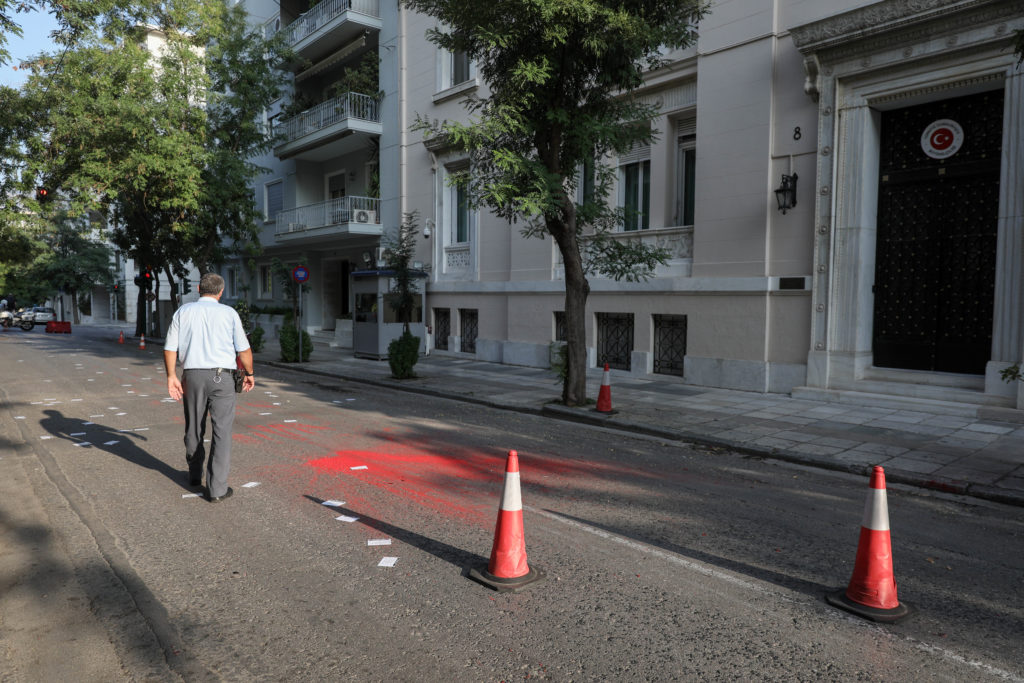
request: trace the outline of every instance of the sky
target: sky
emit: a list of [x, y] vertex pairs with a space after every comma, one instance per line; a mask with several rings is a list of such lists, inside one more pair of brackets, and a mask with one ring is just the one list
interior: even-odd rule
[[0, 66], [0, 84], [19, 89], [24, 83], [28, 73], [14, 68], [24, 59], [42, 52], [53, 52], [56, 48], [50, 38], [50, 33], [57, 28], [57, 23], [51, 14], [39, 11], [15, 14], [14, 19], [23, 28], [23, 37], [8, 35], [8, 48], [11, 58], [9, 62]]

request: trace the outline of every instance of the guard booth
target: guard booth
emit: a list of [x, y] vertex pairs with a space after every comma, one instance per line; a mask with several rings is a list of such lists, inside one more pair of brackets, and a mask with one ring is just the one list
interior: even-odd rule
[[[394, 286], [394, 270], [360, 270], [352, 273], [354, 302], [353, 329], [353, 349], [355, 357], [387, 359], [389, 343], [402, 335], [403, 326], [390, 302], [392, 296], [390, 292]], [[423, 318], [425, 289], [427, 274], [421, 271], [414, 271], [416, 282], [415, 304], [413, 308], [409, 327], [412, 334], [420, 338], [420, 354], [425, 354], [427, 347], [426, 333]]]

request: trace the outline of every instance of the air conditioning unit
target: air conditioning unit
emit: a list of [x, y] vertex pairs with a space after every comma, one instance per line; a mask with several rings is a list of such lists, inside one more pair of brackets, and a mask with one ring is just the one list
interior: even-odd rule
[[304, 230], [306, 226], [301, 223], [288, 223], [287, 232], [295, 232]]
[[353, 222], [362, 223], [377, 223], [376, 211], [364, 210], [356, 210], [353, 214]]

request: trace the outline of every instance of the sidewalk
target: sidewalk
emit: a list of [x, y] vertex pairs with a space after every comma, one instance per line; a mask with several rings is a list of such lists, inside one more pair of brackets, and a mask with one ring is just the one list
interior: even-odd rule
[[[388, 362], [354, 358], [352, 350], [316, 345], [310, 362], [281, 363], [278, 344], [271, 344], [255, 357], [257, 363], [418, 393], [590, 424], [684, 442], [691, 442], [828, 469], [866, 474], [874, 464], [885, 467], [887, 481], [955, 493], [1024, 507], [1024, 421], [1017, 422], [1017, 411], [1003, 411], [988, 418], [977, 406], [949, 404], [911, 410], [898, 407], [870, 407], [796, 399], [789, 396], [697, 387], [672, 377], [639, 379], [627, 373], [610, 372], [613, 414], [597, 413], [592, 406], [572, 409], [559, 404], [561, 388], [550, 370], [489, 363], [461, 357], [433, 354], [421, 358], [415, 368], [416, 380], [392, 380]], [[596, 400], [604, 371], [595, 368], [588, 371], [588, 397]]]

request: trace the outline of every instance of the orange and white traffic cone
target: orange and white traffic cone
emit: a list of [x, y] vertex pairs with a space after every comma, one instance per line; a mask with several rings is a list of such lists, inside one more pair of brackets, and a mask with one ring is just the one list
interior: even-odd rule
[[910, 607], [899, 602], [893, 568], [884, 469], [875, 465], [871, 476], [869, 497], [866, 502], [853, 574], [847, 589], [825, 596], [830, 604], [872, 621], [894, 623], [910, 614]]
[[118, 341], [119, 344], [124, 344], [125, 339], [123, 330], [121, 330], [120, 333]]
[[488, 566], [486, 570], [470, 568], [469, 577], [499, 592], [514, 592], [545, 577], [544, 572], [538, 568], [529, 567], [526, 555], [522, 508], [518, 454], [513, 450], [508, 452], [502, 498], [498, 514], [494, 541]]
[[610, 370], [607, 362], [604, 367], [604, 371], [601, 385], [597, 401], [596, 411], [599, 412], [609, 413], [613, 412], [611, 400], [610, 375]]
[[140, 334], [140, 341], [139, 346], [138, 348], [143, 350], [146, 348], [145, 343], [145, 337], [143, 333], [141, 336]]

